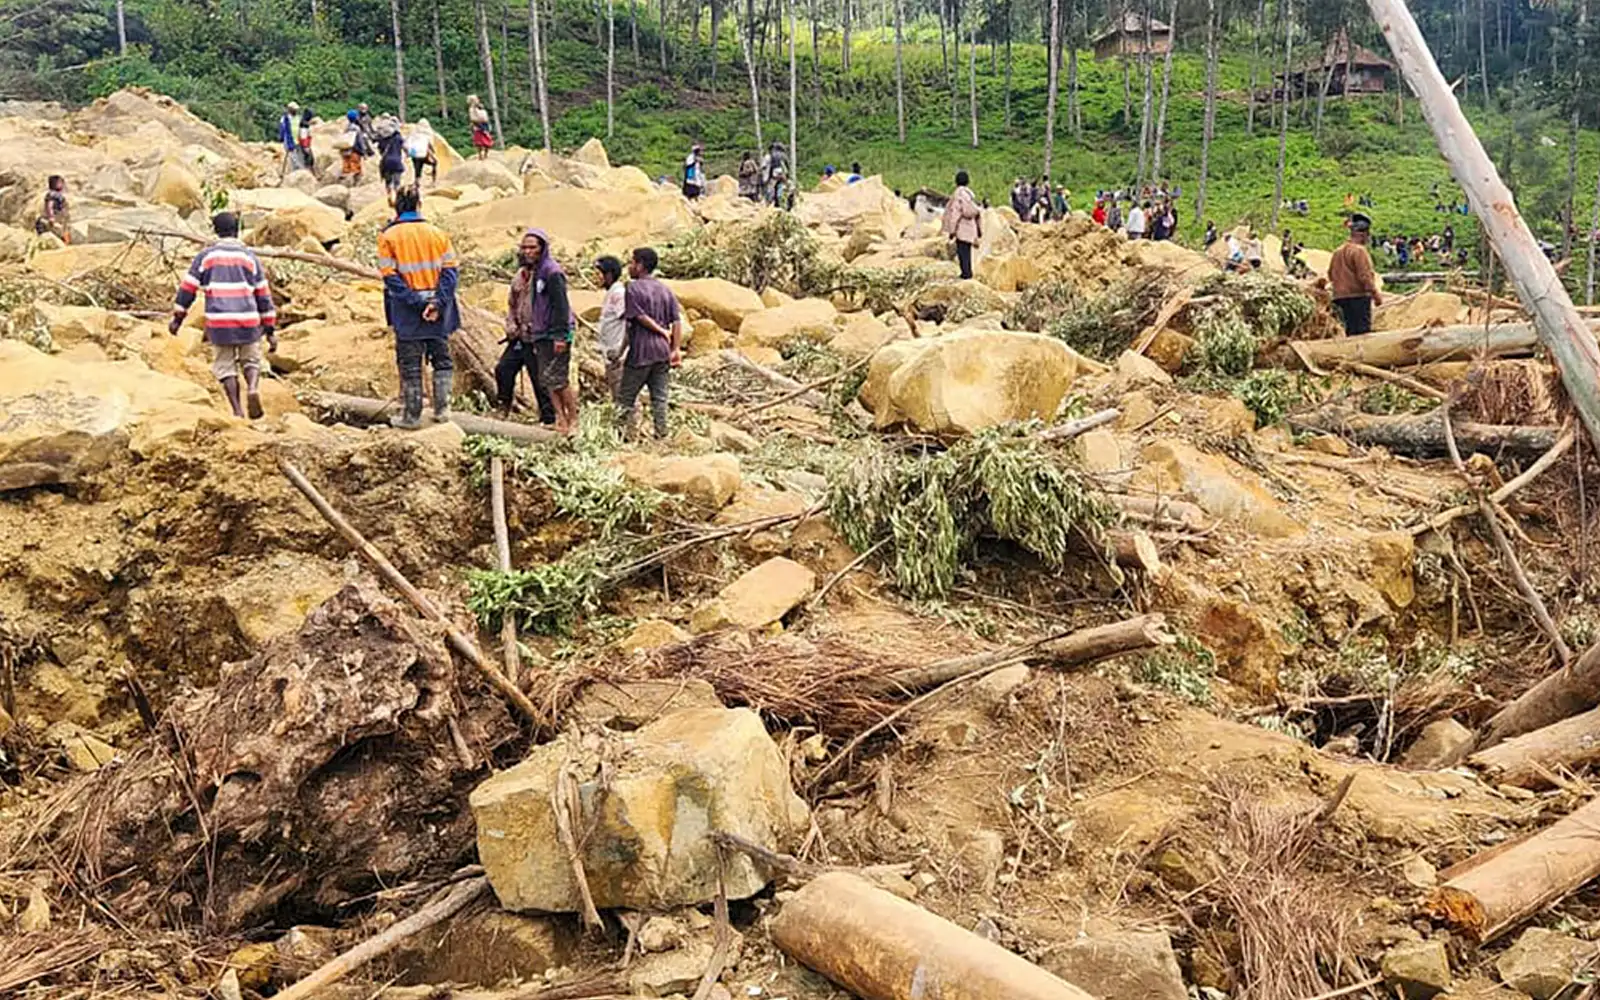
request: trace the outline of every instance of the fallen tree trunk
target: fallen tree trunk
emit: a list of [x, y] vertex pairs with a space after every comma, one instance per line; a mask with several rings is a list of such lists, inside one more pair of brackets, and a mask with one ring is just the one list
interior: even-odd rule
[[1438, 271], [1428, 272], [1392, 272], [1379, 275], [1380, 279], [1385, 285], [1419, 283], [1427, 281], [1447, 281], [1455, 279], [1477, 279], [1478, 270], [1468, 270]]
[[[491, 402], [496, 400], [498, 391], [494, 371], [503, 349], [504, 325], [501, 317], [486, 309], [460, 304], [462, 324], [450, 338], [451, 357], [458, 373], [465, 375], [465, 383], [480, 392]], [[537, 412], [537, 403], [529, 377], [519, 374], [514, 391], [513, 408], [519, 411]]]
[[[396, 402], [360, 396], [313, 390], [301, 394], [302, 402], [333, 420], [362, 426], [385, 421], [399, 412]], [[553, 430], [536, 424], [527, 424], [484, 417], [469, 413], [451, 410], [447, 419], [469, 434], [495, 435], [523, 443], [538, 443], [556, 440], [561, 436]]]
[[1485, 779], [1491, 782], [1532, 789], [1538, 789], [1553, 786], [1550, 776], [1557, 768], [1574, 769], [1600, 761], [1600, 708], [1596, 708], [1505, 741], [1469, 756], [1468, 763], [1484, 772]]
[[1588, 710], [1600, 703], [1600, 644], [1592, 646], [1568, 667], [1550, 674], [1491, 717], [1485, 728], [1484, 746], [1491, 746], [1526, 733], [1531, 733]]
[[1429, 897], [1424, 907], [1429, 916], [1481, 943], [1493, 940], [1552, 903], [1568, 895], [1600, 875], [1600, 838], [1594, 835], [1600, 820], [1600, 799], [1593, 800], [1547, 828], [1483, 852], [1440, 874], [1444, 881]]
[[1204, 510], [1194, 503], [1167, 497], [1136, 496], [1121, 494], [1105, 494], [1106, 501], [1128, 519], [1150, 524], [1156, 527], [1180, 528], [1186, 531], [1203, 532], [1208, 528], [1209, 522]]
[[1486, 328], [1482, 325], [1463, 325], [1381, 332], [1320, 340], [1289, 342], [1289, 352], [1278, 355], [1279, 364], [1292, 367], [1302, 360], [1319, 365], [1332, 366], [1340, 363], [1357, 362], [1379, 367], [1397, 367], [1427, 362], [1530, 353], [1539, 343], [1536, 330], [1531, 323], [1511, 323]]
[[832, 872], [816, 878], [785, 903], [770, 927], [774, 941], [787, 955], [865, 1000], [906, 1000], [913, 997], [938, 997], [942, 1000], [1090, 1000], [1090, 995], [998, 945], [850, 874]]
[[[1420, 415], [1374, 415], [1336, 407], [1289, 417], [1291, 428], [1334, 434], [1365, 446], [1381, 446], [1393, 453], [1420, 458], [1446, 456], [1448, 452], [1444, 422], [1438, 411]], [[1460, 450], [1492, 455], [1508, 454], [1537, 458], [1555, 446], [1562, 431], [1560, 427], [1484, 424], [1461, 422], [1453, 424], [1455, 440]]]

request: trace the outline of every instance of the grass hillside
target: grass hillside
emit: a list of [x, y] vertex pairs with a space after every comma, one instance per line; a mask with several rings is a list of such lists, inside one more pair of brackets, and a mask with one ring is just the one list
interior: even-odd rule
[[[808, 29], [802, 24], [799, 48], [798, 148], [802, 179], [855, 160], [899, 189], [948, 188], [954, 170], [968, 169], [979, 194], [1002, 204], [1015, 176], [1041, 172], [1046, 102], [1046, 51], [1039, 44], [1014, 44], [1010, 120], [1005, 119], [1005, 56], [980, 43], [977, 62], [980, 146], [970, 147], [966, 47], [961, 50], [958, 115], [954, 125], [936, 30], [930, 20], [913, 28], [906, 52], [908, 137], [897, 142], [892, 36], [872, 28], [857, 33], [851, 77], [841, 76], [837, 43], [824, 39], [820, 67], [822, 99], [815, 100]], [[1392, 88], [1387, 97], [1329, 98], [1321, 138], [1313, 136], [1314, 101], [1292, 113], [1285, 194], [1311, 203], [1310, 217], [1287, 216], [1282, 220], [1311, 246], [1333, 246], [1341, 237], [1345, 192], [1371, 193], [1379, 231], [1433, 234], [1447, 221], [1434, 212], [1433, 185], [1439, 183], [1446, 199], [1459, 197], [1414, 100], [1407, 99], [1402, 117]], [[653, 22], [640, 24], [641, 63], [634, 65], [623, 4], [619, 4], [616, 133], [606, 141], [615, 161], [636, 163], [651, 173], [673, 176], [690, 141], [701, 140], [714, 171], [731, 173], [742, 150], [755, 148], [747, 81], [731, 24], [724, 25], [716, 87], [710, 86], [706, 56], [675, 46], [672, 72], [660, 72]], [[225, 127], [260, 138], [269, 137], [279, 102], [294, 97], [329, 116], [362, 99], [384, 109], [394, 106], [392, 50], [328, 42], [295, 45], [282, 58], [252, 70], [227, 60], [155, 63], [146, 55], [109, 65], [93, 81], [100, 93], [133, 82], [170, 92]], [[1084, 134], [1079, 142], [1066, 129], [1064, 80], [1053, 174], [1072, 188], [1077, 208], [1094, 189], [1130, 183], [1137, 165], [1141, 79], [1135, 64], [1132, 121], [1123, 121], [1123, 68], [1081, 53]], [[1211, 160], [1210, 216], [1224, 227], [1243, 220], [1270, 222], [1279, 135], [1259, 109], [1254, 136], [1245, 131], [1248, 64], [1240, 43], [1222, 65], [1222, 90]], [[1497, 160], [1514, 131], [1517, 151], [1511, 173], [1522, 209], [1542, 235], [1557, 243], [1566, 176], [1566, 130], [1557, 112], [1519, 109], [1514, 116], [1473, 109], [1473, 121]], [[555, 144], [570, 148], [605, 131], [605, 61], [591, 12], [565, 8], [549, 49]], [[1202, 134], [1204, 60], [1193, 51], [1175, 58], [1162, 173], [1186, 195], [1180, 237], [1195, 242], [1204, 226], [1192, 218]], [[532, 147], [540, 140], [527, 85], [526, 51], [514, 32], [509, 41], [506, 123], [508, 141]], [[483, 91], [470, 38], [456, 25], [444, 35], [453, 117], [445, 130], [457, 144], [466, 142], [460, 108], [468, 90]], [[787, 61], [768, 53], [770, 66], [763, 74], [763, 136], [788, 138]], [[418, 43], [408, 58], [412, 116], [426, 114], [440, 126], [430, 51]], [[1586, 131], [1580, 148], [1579, 219], [1588, 219], [1600, 157], [1600, 135]], [[1471, 241], [1475, 225], [1454, 216], [1458, 237]]]

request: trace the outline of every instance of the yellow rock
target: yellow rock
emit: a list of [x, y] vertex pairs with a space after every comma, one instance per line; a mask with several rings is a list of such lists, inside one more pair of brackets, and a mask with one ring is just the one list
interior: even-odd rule
[[736, 333], [747, 316], [764, 311], [765, 307], [759, 295], [751, 290], [720, 278], [706, 278], [667, 282], [684, 310], [695, 310], [714, 321], [724, 330]]
[[153, 203], [169, 205], [184, 214], [207, 208], [201, 182], [186, 166], [172, 159], [165, 159], [155, 171], [146, 192], [146, 198]]
[[1189, 352], [1193, 347], [1195, 342], [1193, 338], [1173, 330], [1163, 329], [1152, 340], [1146, 351], [1146, 355], [1169, 373], [1176, 373], [1180, 371]]
[[860, 358], [872, 353], [899, 334], [869, 312], [857, 312], [844, 315], [836, 325], [836, 331], [828, 342], [829, 349], [847, 358]]
[[1075, 448], [1084, 471], [1097, 474], [1109, 474], [1121, 471], [1124, 466], [1120, 447], [1113, 433], [1106, 428], [1098, 428], [1080, 435], [1075, 442]]
[[685, 496], [705, 506], [719, 509], [728, 503], [738, 489], [741, 481], [740, 463], [735, 456], [720, 453], [700, 456], [669, 456], [659, 457], [642, 453], [633, 453], [621, 457], [620, 464], [624, 475], [635, 481], [662, 491]]
[[52, 924], [51, 907], [43, 889], [38, 886], [30, 886], [29, 890], [28, 903], [18, 918], [17, 929], [22, 934], [38, 933], [48, 931]]
[[1254, 474], [1228, 459], [1201, 452], [1185, 442], [1164, 438], [1147, 445], [1141, 455], [1143, 463], [1133, 477], [1134, 485], [1164, 493], [1183, 492], [1209, 514], [1238, 523], [1259, 534], [1270, 537], [1288, 537], [1302, 533], [1303, 529], [1287, 515], [1269, 492], [1255, 481]]
[[1427, 326], [1459, 324], [1466, 321], [1469, 310], [1463, 299], [1451, 292], [1429, 291], [1380, 307], [1373, 312], [1373, 327], [1374, 331], [1403, 330]]
[[774, 557], [746, 572], [722, 589], [716, 598], [696, 609], [691, 617], [690, 630], [697, 634], [725, 628], [755, 629], [777, 622], [813, 593], [816, 587], [816, 574], [806, 566], [783, 557]]
[[1216, 400], [1207, 400], [1207, 415], [1205, 423], [1206, 429], [1216, 435], [1229, 438], [1237, 438], [1249, 435], [1256, 429], [1256, 416], [1238, 397], [1227, 396]]
[[116, 749], [87, 729], [70, 722], [57, 722], [47, 729], [45, 739], [60, 749], [73, 769], [82, 772], [92, 772], [112, 762], [117, 756]]
[[878, 427], [909, 424], [927, 433], [968, 433], [1007, 422], [1054, 417], [1079, 367], [1073, 352], [1057, 340], [1035, 334], [995, 330], [961, 330], [934, 339], [892, 343], [875, 354], [860, 398], [873, 413]]
[[271, 943], [252, 943], [235, 950], [228, 958], [227, 965], [234, 970], [242, 988], [259, 992], [270, 982], [277, 957], [277, 951]]
[[1366, 543], [1372, 562], [1371, 583], [1397, 608], [1409, 607], [1415, 596], [1414, 568], [1415, 548], [1413, 535], [1407, 531], [1394, 531], [1372, 535]]
[[700, 357], [714, 354], [724, 348], [728, 335], [713, 319], [700, 319], [693, 322], [690, 329], [686, 353], [690, 357]]
[[775, 288], [769, 286], [761, 292], [760, 298], [764, 305], [769, 309], [777, 308], [793, 302], [794, 298]]
[[742, 347], [764, 347], [777, 348], [791, 340], [802, 339], [823, 343], [831, 338], [838, 313], [832, 303], [823, 299], [808, 298], [769, 308], [747, 315], [739, 326], [737, 343]]
[[475, 185], [480, 188], [512, 192], [522, 191], [525, 187], [516, 174], [505, 164], [492, 159], [482, 160], [471, 159], [464, 161], [453, 168], [448, 175], [441, 175], [443, 182], [453, 185]]
[[1318, 434], [1311, 437], [1302, 444], [1309, 451], [1340, 457], [1349, 456], [1352, 450], [1350, 444], [1342, 437], [1331, 434]]
[[997, 291], [1006, 292], [1020, 292], [1040, 280], [1042, 273], [1036, 262], [1030, 258], [1016, 255], [1001, 255], [986, 258], [977, 266], [977, 278]]
[[653, 650], [665, 646], [684, 642], [690, 638], [690, 634], [672, 623], [661, 619], [648, 619], [637, 624], [628, 634], [613, 644], [620, 652], [629, 653]]
[[752, 362], [767, 368], [774, 368], [782, 363], [783, 357], [779, 351], [775, 348], [756, 346], [745, 346], [740, 348], [740, 353]]
[[599, 138], [591, 136], [571, 157], [578, 162], [609, 169], [611, 165], [609, 159], [607, 151]]
[[879, 176], [866, 178], [854, 184], [841, 185], [832, 190], [802, 193], [794, 213], [805, 225], [816, 227], [828, 227], [841, 234], [863, 227], [877, 229], [891, 238], [897, 238], [916, 222], [916, 218], [907, 201], [885, 185]]

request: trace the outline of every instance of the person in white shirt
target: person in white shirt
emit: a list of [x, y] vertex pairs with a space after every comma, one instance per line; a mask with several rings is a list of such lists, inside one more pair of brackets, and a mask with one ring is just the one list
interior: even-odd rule
[[703, 194], [705, 183], [703, 159], [703, 145], [695, 142], [684, 161], [682, 191], [684, 196], [691, 199], [697, 199]]
[[598, 345], [606, 363], [606, 380], [613, 402], [617, 400], [620, 394], [623, 365], [627, 348], [627, 322], [625, 316], [625, 286], [621, 279], [623, 269], [619, 258], [608, 255], [596, 259], [594, 266], [598, 282], [605, 291], [600, 314]]
[[1128, 213], [1126, 227], [1128, 238], [1132, 240], [1142, 239], [1147, 229], [1147, 213], [1150, 206], [1148, 201], [1142, 204], [1135, 203]]

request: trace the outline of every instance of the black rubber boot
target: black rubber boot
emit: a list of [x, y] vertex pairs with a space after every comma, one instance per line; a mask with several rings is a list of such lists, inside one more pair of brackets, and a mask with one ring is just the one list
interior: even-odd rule
[[401, 388], [402, 414], [390, 418], [391, 426], [401, 429], [415, 429], [421, 426], [422, 398], [422, 386], [419, 378], [415, 381], [403, 381]]
[[453, 371], [434, 371], [432, 380], [433, 400], [433, 420], [443, 422], [448, 416], [453, 377]]
[[236, 376], [221, 379], [221, 384], [234, 416], [242, 417], [245, 415], [242, 407], [239, 380]]
[[248, 416], [251, 420], [258, 420], [262, 418], [264, 412], [259, 391], [259, 372], [255, 369], [246, 369], [246, 408]]

